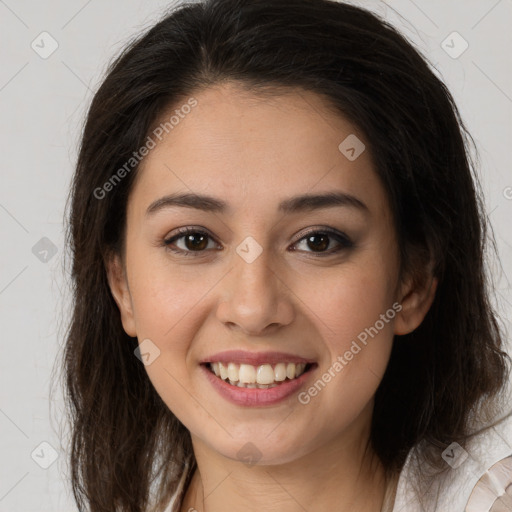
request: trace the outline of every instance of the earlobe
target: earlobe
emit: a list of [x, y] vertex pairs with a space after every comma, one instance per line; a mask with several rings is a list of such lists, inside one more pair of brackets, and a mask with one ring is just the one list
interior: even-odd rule
[[400, 303], [402, 307], [401, 311], [397, 314], [394, 327], [394, 333], [397, 335], [403, 335], [408, 334], [413, 331], [422, 323], [430, 308], [434, 300], [438, 282], [438, 278], [429, 275], [420, 286], [413, 286], [410, 281], [404, 287], [404, 292]]
[[106, 264], [107, 277], [110, 289], [114, 299], [119, 309], [124, 330], [130, 337], [136, 337], [136, 331], [132, 303], [125, 270], [119, 256], [116, 254], [110, 257]]

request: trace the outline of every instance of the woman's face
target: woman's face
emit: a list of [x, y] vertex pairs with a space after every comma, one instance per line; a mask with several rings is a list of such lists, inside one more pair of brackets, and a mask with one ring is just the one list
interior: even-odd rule
[[[398, 251], [389, 205], [363, 137], [353, 125], [328, 110], [320, 97], [307, 91], [291, 92], [266, 100], [228, 84], [205, 90], [194, 96], [198, 102], [145, 157], [128, 201], [124, 274], [116, 274], [116, 265], [109, 266], [109, 277], [127, 334], [138, 337], [149, 378], [165, 403], [192, 434], [193, 440], [234, 461], [250, 458], [269, 464], [287, 463], [353, 432], [368, 434], [374, 395], [388, 363], [394, 334], [407, 332], [418, 326], [426, 311], [399, 312], [407, 291], [398, 281]], [[232, 364], [228, 372], [234, 379], [273, 381], [272, 389], [238, 387], [215, 377], [204, 362]], [[314, 364], [299, 379], [280, 380], [302, 360]], [[186, 205], [169, 199], [186, 194]], [[177, 230], [190, 227], [191, 237]]]

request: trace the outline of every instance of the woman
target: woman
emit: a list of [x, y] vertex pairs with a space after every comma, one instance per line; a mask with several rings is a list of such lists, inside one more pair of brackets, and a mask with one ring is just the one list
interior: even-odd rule
[[66, 347], [65, 369], [73, 430], [71, 456], [73, 491], [81, 511], [200, 510], [357, 510], [361, 512], [462, 509], [470, 494], [453, 496], [461, 481], [468, 481], [481, 435], [489, 435], [505, 408], [503, 393], [509, 369], [500, 329], [490, 304], [483, 261], [487, 223], [476, 176], [467, 155], [468, 139], [451, 96], [420, 55], [396, 30], [364, 9], [326, 0], [208, 0], [179, 7], [126, 49], [111, 66], [89, 109], [72, 189], [69, 240], [73, 254], [74, 310]]

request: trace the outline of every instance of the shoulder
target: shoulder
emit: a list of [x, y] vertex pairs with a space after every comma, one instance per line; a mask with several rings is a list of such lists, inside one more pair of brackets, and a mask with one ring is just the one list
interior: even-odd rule
[[512, 417], [497, 427], [488, 429], [474, 437], [464, 449], [455, 442], [441, 454], [448, 466], [446, 471], [437, 478], [428, 479], [428, 484], [422, 487], [417, 477], [424, 472], [424, 463], [417, 458], [415, 452], [411, 451], [400, 474], [393, 512], [490, 512], [494, 501], [504, 494], [506, 487], [512, 485]]

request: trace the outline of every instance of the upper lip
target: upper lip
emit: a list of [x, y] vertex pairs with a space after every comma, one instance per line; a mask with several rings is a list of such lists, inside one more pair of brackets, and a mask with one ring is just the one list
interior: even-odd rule
[[227, 363], [232, 362], [242, 364], [247, 364], [257, 366], [265, 364], [290, 363], [312, 363], [316, 362], [312, 359], [302, 357], [289, 353], [273, 351], [267, 352], [251, 352], [240, 350], [228, 350], [211, 355], [200, 361], [201, 364], [215, 362]]

